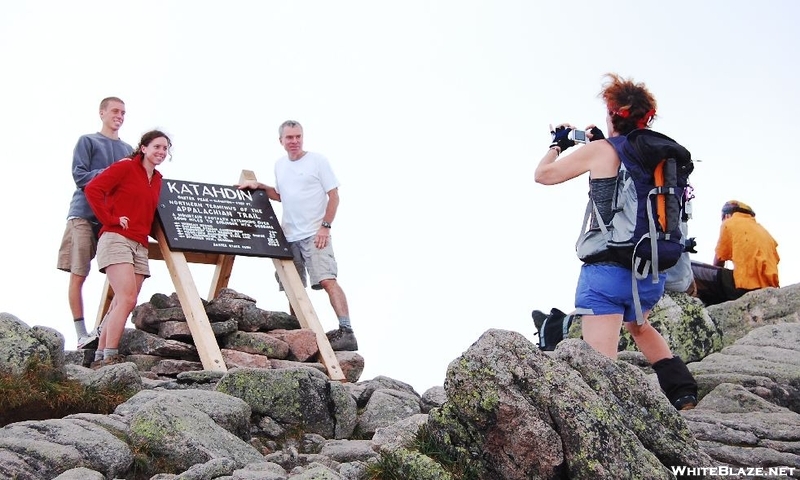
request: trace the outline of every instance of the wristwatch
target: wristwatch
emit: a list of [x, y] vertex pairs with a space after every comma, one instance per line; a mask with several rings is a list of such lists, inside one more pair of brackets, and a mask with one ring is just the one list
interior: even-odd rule
[[321, 226], [329, 229], [331, 228], [331, 224], [329, 222], [323, 221], [322, 220]]

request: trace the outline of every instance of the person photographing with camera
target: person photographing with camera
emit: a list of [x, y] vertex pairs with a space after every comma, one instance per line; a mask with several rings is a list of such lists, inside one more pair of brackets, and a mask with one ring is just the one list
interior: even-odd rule
[[[631, 261], [630, 251], [636, 252], [639, 244], [626, 252], [625, 256], [616, 249], [606, 248], [617, 215], [630, 216], [630, 212], [617, 213], [617, 202], [623, 201], [620, 192], [629, 172], [621, 168], [623, 161], [638, 154], [633, 142], [652, 135], [660, 142], [686, 156], [688, 152], [670, 139], [654, 132], [650, 135], [649, 127], [656, 116], [657, 101], [644, 85], [614, 74], [607, 74], [600, 96], [604, 101], [609, 139], [596, 126], [590, 125], [586, 131], [577, 131], [568, 123], [550, 129], [551, 143], [535, 170], [535, 182], [545, 185], [556, 185], [589, 173], [589, 204], [584, 223], [590, 223], [590, 229], [582, 239], [605, 237], [600, 247], [586, 253], [587, 243], [579, 241], [577, 247], [579, 256], [583, 262], [575, 295], [575, 312], [582, 315], [582, 337], [595, 350], [612, 359], [616, 359], [621, 327], [624, 325], [657, 374], [660, 386], [674, 407], [679, 410], [693, 408], [697, 402], [697, 384], [683, 361], [672, 353], [664, 338], [647, 320], [648, 313], [664, 294], [665, 276], [658, 265], [650, 267], [653, 275], [637, 272], [640, 264]], [[582, 147], [566, 154], [576, 143], [583, 143]], [[635, 210], [631, 218], [637, 219]]]

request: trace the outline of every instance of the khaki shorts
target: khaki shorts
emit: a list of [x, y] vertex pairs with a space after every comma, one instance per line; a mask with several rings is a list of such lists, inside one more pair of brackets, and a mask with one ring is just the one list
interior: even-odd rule
[[[332, 239], [329, 240], [323, 249], [319, 249], [314, 245], [315, 235], [305, 239], [288, 243], [293, 256], [293, 261], [300, 277], [304, 287], [307, 286], [306, 272], [311, 282], [311, 288], [317, 290], [321, 290], [320, 281], [328, 279], [336, 279], [338, 270], [332, 247]], [[279, 287], [279, 291], [283, 291], [283, 287], [278, 279]], [[278, 277], [276, 272], [276, 280]]]
[[98, 242], [97, 253], [97, 261], [101, 272], [105, 273], [106, 266], [124, 263], [133, 264], [134, 268], [134, 273], [148, 277], [150, 276], [148, 257], [148, 249], [140, 243], [113, 232], [107, 232], [102, 234]]
[[68, 220], [62, 240], [58, 255], [57, 268], [83, 277], [88, 276], [90, 269], [90, 262], [95, 256], [97, 248], [97, 241], [91, 225], [90, 221], [82, 218], [73, 218]]

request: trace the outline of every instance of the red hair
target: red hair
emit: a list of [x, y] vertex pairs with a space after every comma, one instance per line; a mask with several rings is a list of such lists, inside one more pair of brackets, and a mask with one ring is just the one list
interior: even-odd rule
[[657, 103], [655, 99], [643, 83], [636, 83], [631, 79], [625, 79], [616, 74], [609, 73], [604, 76], [609, 79], [604, 83], [600, 95], [607, 105], [614, 129], [617, 133], [625, 135], [636, 129], [648, 127], [656, 116]]

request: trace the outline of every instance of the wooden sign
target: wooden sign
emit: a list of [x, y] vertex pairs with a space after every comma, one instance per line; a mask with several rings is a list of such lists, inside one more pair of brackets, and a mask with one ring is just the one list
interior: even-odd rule
[[233, 255], [291, 259], [292, 255], [270, 202], [264, 190], [240, 190], [233, 186], [163, 179], [157, 215], [171, 250], [218, 253]]
[[[270, 256], [285, 292], [301, 326], [315, 332], [319, 349], [318, 359], [325, 367], [331, 380], [346, 381], [345, 375], [318, 319], [295, 266], [285, 238], [264, 190], [243, 191], [231, 186], [207, 184], [164, 179], [157, 214], [159, 223], [154, 225], [154, 233], [157, 243], [150, 243], [149, 259], [165, 261], [171, 276], [204, 370], [226, 372], [227, 368], [188, 265], [190, 263], [216, 264], [208, 300], [212, 300], [228, 283], [236, 255]], [[95, 327], [100, 326], [109, 308], [114, 293], [106, 278]], [[238, 183], [256, 179], [253, 171], [243, 170]]]

